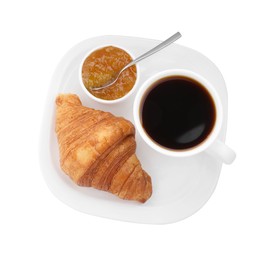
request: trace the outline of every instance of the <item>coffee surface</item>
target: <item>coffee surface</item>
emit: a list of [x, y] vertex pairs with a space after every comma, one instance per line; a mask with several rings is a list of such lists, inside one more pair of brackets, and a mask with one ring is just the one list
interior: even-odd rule
[[182, 150], [197, 146], [206, 139], [214, 127], [216, 116], [215, 104], [210, 94], [202, 84], [190, 78], [178, 76], [170, 76], [155, 83], [150, 87], [141, 108], [142, 125], [147, 133], [153, 141], [162, 146], [169, 149]]

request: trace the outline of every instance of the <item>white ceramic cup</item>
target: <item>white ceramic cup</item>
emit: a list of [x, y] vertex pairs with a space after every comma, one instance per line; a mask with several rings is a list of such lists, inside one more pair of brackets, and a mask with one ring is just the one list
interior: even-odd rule
[[[138, 131], [141, 136], [146, 143], [151, 147], [158, 152], [168, 156], [177, 157], [185, 157], [192, 156], [199, 153], [204, 152], [208, 153], [217, 159], [227, 164], [231, 164], [234, 160], [236, 156], [235, 152], [230, 148], [223, 143], [219, 138], [219, 134], [222, 127], [223, 119], [223, 109], [221, 101], [217, 92], [212, 84], [204, 78], [196, 73], [188, 70], [177, 69], [173, 69], [160, 72], [148, 79], [140, 88], [136, 96], [134, 103], [133, 111], [135, 124]], [[154, 83], [161, 79], [170, 76], [182, 76], [191, 78], [199, 82], [207, 89], [211, 96], [214, 102], [216, 111], [216, 118], [215, 123], [211, 132], [206, 139], [199, 144], [193, 147], [188, 149], [178, 150], [172, 150], [164, 147], [158, 144], [153, 140], [149, 136], [146, 132], [142, 125], [141, 118], [142, 109], [144, 101], [148, 94], [154, 87]], [[176, 115], [175, 118], [176, 121]]]

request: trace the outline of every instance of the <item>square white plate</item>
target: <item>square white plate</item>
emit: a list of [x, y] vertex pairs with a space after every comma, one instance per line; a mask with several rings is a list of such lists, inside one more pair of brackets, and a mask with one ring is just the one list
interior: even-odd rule
[[[188, 158], [169, 158], [154, 151], [136, 133], [137, 147], [137, 155], [143, 167], [152, 177], [153, 189], [152, 197], [143, 205], [137, 202], [122, 200], [109, 193], [90, 188], [77, 186], [62, 171], [59, 164], [58, 146], [54, 130], [55, 124], [55, 99], [58, 93], [77, 93], [85, 106], [111, 112], [116, 115], [125, 117], [133, 122], [132, 107], [136, 92], [123, 103], [111, 105], [100, 104], [87, 97], [80, 86], [78, 76], [79, 65], [88, 51], [99, 46], [110, 45], [121, 46], [136, 57], [160, 43], [159, 41], [148, 39], [119, 36], [102, 36], [85, 40], [75, 46], [63, 57], [55, 71], [50, 85], [40, 138], [40, 164], [46, 183], [54, 195], [69, 206], [85, 213], [98, 216], [125, 221], [156, 224], [176, 222], [193, 214], [207, 202], [216, 187], [221, 170], [222, 164], [204, 153]], [[217, 67], [207, 58], [198, 52], [177, 44], [172, 45], [137, 64], [140, 74], [138, 87], [147, 79], [157, 72], [167, 69], [188, 69], [200, 74], [214, 85], [222, 100], [224, 112], [223, 126], [219, 138], [224, 141], [226, 132], [227, 120], [227, 92], [223, 78]]]

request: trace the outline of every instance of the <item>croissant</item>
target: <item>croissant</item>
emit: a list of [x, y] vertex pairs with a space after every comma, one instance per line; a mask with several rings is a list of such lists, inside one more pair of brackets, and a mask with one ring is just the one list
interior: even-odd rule
[[135, 137], [135, 129], [131, 122], [121, 117], [117, 117], [107, 112], [96, 110], [83, 106], [78, 96], [74, 94], [59, 94], [56, 99], [56, 132], [59, 146], [60, 164], [63, 171], [78, 185], [83, 186], [93, 187], [97, 189], [110, 192], [123, 199], [134, 200], [141, 202], [145, 202], [152, 195], [152, 185], [150, 176], [143, 170], [139, 161], [135, 154], [136, 146]]

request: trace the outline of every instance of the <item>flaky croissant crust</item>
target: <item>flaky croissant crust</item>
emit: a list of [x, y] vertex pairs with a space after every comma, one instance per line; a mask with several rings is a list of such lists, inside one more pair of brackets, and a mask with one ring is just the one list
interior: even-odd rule
[[56, 99], [56, 132], [58, 140], [60, 157], [60, 165], [64, 172], [77, 184], [83, 186], [87, 186], [110, 192], [124, 199], [135, 200], [144, 202], [152, 195], [152, 189], [151, 178], [142, 168], [140, 163], [135, 154], [136, 144], [134, 137], [135, 133], [135, 129], [131, 122], [123, 118], [114, 116], [110, 113], [97, 110], [82, 106], [81, 102], [77, 95], [71, 94], [60, 94]]

